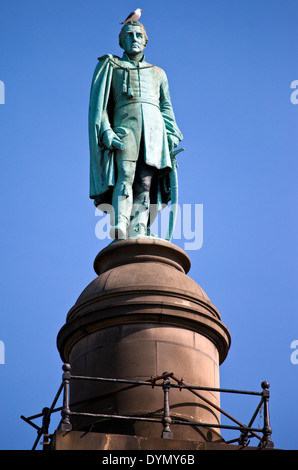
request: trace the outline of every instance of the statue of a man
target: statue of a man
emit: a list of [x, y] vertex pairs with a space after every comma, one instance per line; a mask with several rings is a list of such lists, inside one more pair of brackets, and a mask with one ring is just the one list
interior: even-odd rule
[[108, 212], [107, 205], [112, 204], [111, 218], [112, 238], [124, 238], [138, 236], [147, 236], [150, 232], [150, 225], [157, 214], [170, 200], [169, 174], [172, 170], [171, 153], [183, 137], [176, 123], [171, 103], [167, 78], [165, 72], [160, 68], [146, 62], [143, 53], [148, 41], [144, 26], [138, 22], [124, 24], [119, 36], [119, 43], [124, 52], [122, 58], [110, 54], [99, 58], [99, 62], [95, 70], [91, 88], [89, 112], [90, 170], [90, 195], [96, 206], [104, 204], [104, 210]]

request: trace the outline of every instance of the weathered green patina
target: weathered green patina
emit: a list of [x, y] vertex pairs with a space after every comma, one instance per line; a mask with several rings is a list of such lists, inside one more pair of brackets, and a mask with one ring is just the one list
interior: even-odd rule
[[[148, 39], [144, 26], [138, 22], [125, 24], [119, 35], [119, 44], [125, 50], [122, 58], [110, 54], [100, 57], [92, 81], [89, 110], [90, 174], [90, 195], [96, 206], [100, 205], [111, 214], [112, 238], [123, 238], [150, 235], [150, 226], [158, 213], [171, 199], [171, 180], [176, 169], [174, 149], [183, 138], [176, 122], [171, 102], [167, 77], [162, 69], [146, 62], [143, 52], [147, 44]], [[173, 222], [168, 232], [173, 231]]]

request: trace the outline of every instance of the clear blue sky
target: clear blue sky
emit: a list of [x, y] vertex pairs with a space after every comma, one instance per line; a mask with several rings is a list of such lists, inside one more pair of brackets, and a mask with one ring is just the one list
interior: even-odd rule
[[[95, 227], [98, 220], [89, 197], [89, 157], [87, 119], [90, 84], [98, 56], [108, 53], [122, 54], [118, 44], [119, 22], [138, 6], [144, 10], [142, 20], [150, 37], [145, 59], [165, 69], [169, 78], [172, 101], [179, 126], [183, 132], [185, 152], [179, 156], [180, 204], [202, 204], [204, 209], [204, 241], [201, 249], [188, 251], [192, 262], [190, 274], [202, 287], [218, 309], [232, 336], [232, 345], [228, 356], [221, 368], [221, 387], [260, 391], [261, 381], [268, 380], [271, 385], [270, 414], [275, 446], [284, 449], [298, 449], [297, 428], [298, 365], [291, 362], [291, 343], [298, 339], [297, 296], [297, 148], [298, 106], [290, 101], [292, 81], [298, 80], [297, 41], [298, 4], [296, 0], [249, 0], [167, 1], [145, 0], [139, 5], [124, 1], [104, 2], [92, 0], [11, 1], [0, 0], [0, 80], [5, 84], [5, 104], [0, 105], [0, 149], [1, 167], [0, 196], [1, 218], [1, 304], [0, 340], [5, 344], [5, 364], [0, 364], [1, 388], [0, 412], [1, 420], [0, 449], [30, 449], [36, 437], [36, 431], [21, 420], [19, 415], [31, 416], [51, 404], [60, 383], [62, 365], [56, 346], [56, 336], [73, 304], [82, 290], [95, 276], [92, 266], [95, 255], [109, 242], [95, 237]], [[222, 395], [222, 407], [241, 421], [248, 421], [256, 405], [255, 398], [236, 399]], [[173, 241], [183, 248], [185, 240]]]

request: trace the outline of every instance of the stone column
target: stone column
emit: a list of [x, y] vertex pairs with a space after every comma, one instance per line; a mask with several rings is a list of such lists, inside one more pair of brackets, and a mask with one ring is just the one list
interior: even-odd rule
[[[185, 252], [173, 244], [159, 239], [149, 239], [132, 239], [113, 242], [99, 253], [93, 263], [97, 277], [87, 286], [69, 312], [65, 323], [58, 335], [57, 342], [62, 361], [70, 363], [72, 374], [77, 375], [128, 379], [144, 381], [171, 371], [176, 378], [182, 379], [186, 384], [219, 388], [219, 366], [226, 358], [230, 344], [230, 333], [222, 322], [218, 311], [198, 284], [187, 275], [190, 269], [190, 260]], [[135, 416], [161, 417], [163, 410], [163, 388], [143, 386], [128, 389], [119, 393], [109, 394], [113, 390], [123, 388], [123, 384], [100, 383], [71, 381], [71, 404], [102, 394], [108, 394], [102, 399], [71, 407], [80, 411]], [[220, 431], [211, 426], [221, 421], [218, 412], [207, 403], [188, 391], [171, 388], [169, 396], [171, 415], [174, 419], [208, 423], [211, 427], [172, 425], [173, 438], [199, 441], [221, 440]], [[129, 434], [152, 438], [161, 437], [162, 424], [129, 420], [106, 419], [97, 423], [92, 430], [117, 434]], [[219, 392], [199, 392], [211, 402], [220, 407]], [[72, 418], [74, 429], [82, 429], [93, 421]]]

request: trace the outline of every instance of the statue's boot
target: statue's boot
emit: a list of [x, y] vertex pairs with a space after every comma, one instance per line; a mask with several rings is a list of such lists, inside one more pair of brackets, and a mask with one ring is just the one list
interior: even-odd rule
[[129, 216], [131, 208], [131, 197], [122, 195], [118, 196], [116, 193], [113, 198], [113, 203], [114, 213], [112, 218], [111, 216], [111, 223], [110, 236], [115, 239], [126, 239], [128, 235], [127, 233], [129, 224]]
[[128, 237], [143, 236], [147, 236], [147, 232], [149, 215], [149, 203], [148, 198], [142, 198], [142, 203], [133, 205], [133, 209], [129, 227], [128, 232]]
[[110, 232], [110, 234], [111, 238], [116, 239], [126, 239], [127, 237], [127, 225], [119, 223], [119, 224], [116, 225], [111, 227]]

